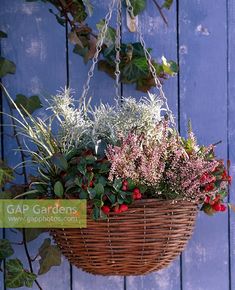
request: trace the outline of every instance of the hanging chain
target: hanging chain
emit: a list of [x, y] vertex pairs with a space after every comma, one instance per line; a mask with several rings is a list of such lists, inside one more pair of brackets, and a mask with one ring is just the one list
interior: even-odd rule
[[[150, 54], [146, 46], [142, 33], [140, 25], [141, 24], [137, 25], [137, 33], [139, 37], [139, 40], [143, 48], [145, 56], [149, 66], [150, 71], [154, 79], [155, 84], [157, 89], [158, 89], [160, 96], [160, 97], [163, 102], [170, 121], [175, 128], [176, 128], [176, 124], [174, 118], [173, 113], [170, 109], [168, 105], [168, 102], [164, 92], [163, 89], [161, 82], [157, 76], [156, 70], [153, 64], [151, 55]], [[131, 14], [129, 15], [133, 15], [133, 7], [131, 4], [130, 0], [126, 0], [127, 7], [127, 11]]]
[[113, 9], [115, 4], [116, 0], [112, 0], [112, 2], [110, 3], [107, 15], [105, 17], [104, 21], [104, 25], [101, 30], [96, 45], [96, 50], [94, 55], [92, 59], [92, 64], [88, 72], [87, 80], [83, 87], [83, 91], [80, 99], [80, 103], [84, 102], [85, 103], [88, 92], [89, 91], [91, 78], [92, 78], [94, 74], [94, 70], [96, 65], [98, 61], [99, 53], [101, 52], [102, 48], [108, 28], [109, 23], [112, 16]]
[[121, 60], [120, 60], [121, 42], [121, 38], [122, 12], [122, 2], [121, 0], [117, 0], [117, 19], [116, 28], [115, 47], [116, 54], [115, 63], [116, 64], [115, 71], [115, 80], [116, 78], [115, 88], [117, 100], [121, 99], [120, 98], [120, 85], [119, 87], [120, 79], [120, 64]]

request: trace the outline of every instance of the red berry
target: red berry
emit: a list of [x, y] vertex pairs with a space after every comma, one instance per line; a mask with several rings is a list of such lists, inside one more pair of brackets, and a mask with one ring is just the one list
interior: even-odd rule
[[231, 184], [232, 180], [232, 176], [228, 176], [227, 179], [229, 184]]
[[128, 181], [127, 180], [123, 180], [122, 183], [123, 184], [121, 185], [128, 186]]
[[119, 206], [116, 206], [114, 209], [115, 214], [116, 213], [120, 213], [121, 212]]
[[137, 188], [136, 187], [133, 191], [134, 194], [138, 194], [141, 193], [139, 189]]
[[133, 195], [132, 195], [134, 200], [138, 200], [142, 198], [142, 194], [140, 192], [138, 193], [133, 193]]
[[217, 203], [213, 205], [212, 208], [216, 211], [220, 211], [221, 209], [221, 205]]
[[83, 184], [82, 183], [82, 188], [83, 190], [87, 190], [87, 185]]
[[223, 204], [221, 204], [220, 207], [220, 211], [222, 212], [226, 211], [226, 206]]
[[110, 207], [106, 205], [105, 205], [101, 207], [101, 210], [106, 214], [108, 214], [110, 211]]
[[90, 181], [89, 186], [89, 187], [93, 187], [94, 186], [94, 182], [92, 181]]
[[122, 188], [123, 191], [127, 191], [127, 189], [128, 189], [126, 185], [123, 185]]
[[119, 207], [120, 212], [124, 212], [128, 210], [128, 206], [125, 204], [120, 205], [120, 209]]

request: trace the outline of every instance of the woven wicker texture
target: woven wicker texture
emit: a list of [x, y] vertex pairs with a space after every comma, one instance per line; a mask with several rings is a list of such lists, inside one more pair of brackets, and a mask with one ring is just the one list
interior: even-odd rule
[[56, 242], [64, 254], [72, 264], [90, 273], [104, 275], [141, 275], [164, 268], [171, 263], [171, 261], [181, 253], [192, 234], [197, 213], [197, 206], [190, 202], [180, 200], [175, 203], [153, 199], [136, 201], [127, 212], [119, 214], [110, 213], [109, 218], [105, 221], [94, 221], [88, 217], [88, 226], [84, 229], [56, 229], [51, 232]]

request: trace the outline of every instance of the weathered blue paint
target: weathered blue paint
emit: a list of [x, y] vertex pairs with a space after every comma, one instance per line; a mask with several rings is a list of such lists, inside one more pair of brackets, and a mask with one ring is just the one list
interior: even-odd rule
[[[159, 56], [163, 54], [169, 59], [176, 59], [179, 52], [180, 68], [179, 79], [175, 78], [165, 82], [165, 90], [169, 99], [170, 106], [174, 111], [176, 118], [180, 117], [180, 125], [182, 133], [186, 133], [187, 121], [191, 117], [194, 130], [198, 137], [199, 142], [208, 144], [223, 139], [223, 144], [218, 146], [218, 152], [219, 156], [226, 158], [228, 153], [232, 163], [231, 172], [235, 176], [235, 120], [234, 116], [235, 110], [235, 4], [233, 0], [209, 1], [191, 0], [178, 0], [179, 8], [177, 12], [176, 3], [168, 14], [169, 28], [165, 27], [152, 1], [148, 1], [147, 11], [140, 18], [147, 46], [153, 48], [153, 56]], [[73, 267], [71, 272], [68, 264], [65, 260], [61, 267], [56, 267], [47, 275], [40, 277], [39, 281], [44, 290], [56, 289], [61, 290], [86, 290], [90, 289], [103, 290], [111, 289], [148, 290], [235, 290], [235, 224], [234, 213], [230, 212], [230, 224], [226, 214], [211, 218], [200, 213], [194, 235], [183, 255], [182, 262], [182, 268], [179, 258], [169, 267], [159, 272], [140, 277], [106, 277], [94, 276], [83, 272]], [[2, 41], [2, 54], [15, 62], [17, 66], [17, 74], [4, 78], [4, 83], [11, 94], [22, 93], [27, 95], [38, 94], [47, 97], [61, 87], [65, 86], [67, 81], [66, 68], [65, 31], [48, 11], [49, 6], [39, 3], [28, 3], [23, 0], [0, 0], [1, 9], [0, 14], [0, 28], [8, 33], [8, 39]], [[80, 57], [72, 53], [72, 46], [69, 46], [69, 79], [70, 85], [75, 91], [77, 98], [80, 96], [90, 63], [86, 66]], [[114, 95], [114, 82], [103, 73], [96, 70], [89, 95], [93, 95], [93, 103], [98, 103], [100, 99], [112, 102]], [[91, 21], [93, 27], [105, 15], [109, 1], [94, 0], [95, 14]], [[4, 135], [5, 158], [13, 165], [19, 157], [12, 157], [11, 149], [16, 148], [15, 141]], [[123, 41], [129, 41], [137, 40], [136, 35], [128, 32], [123, 18]], [[130, 95], [138, 97], [142, 95], [134, 90], [132, 86], [124, 85], [122, 90], [125, 96]], [[33, 257], [36, 250], [41, 241], [35, 241], [30, 246], [30, 251]], [[7, 236], [12, 239], [20, 241], [21, 237], [17, 234], [7, 231]], [[235, 205], [234, 184], [231, 189], [230, 201]], [[25, 256], [20, 250], [18, 246], [17, 256]], [[2, 276], [0, 274], [0, 289], [3, 289]], [[177, 27], [177, 18], [179, 22]]]
[[[65, 39], [65, 30], [57, 24], [54, 18], [48, 12], [48, 7], [43, 6], [39, 3], [30, 3], [15, 0], [10, 2], [8, 1], [1, 1], [1, 29], [8, 33], [8, 38], [2, 42], [2, 54], [16, 63], [17, 70], [15, 75], [4, 78], [4, 84], [7, 88], [13, 97], [18, 93], [22, 93], [26, 95], [38, 94], [47, 97], [61, 87], [65, 87], [66, 81]], [[69, 265], [66, 260], [61, 267], [55, 267], [52, 271], [44, 277], [38, 279], [42, 285], [44, 289], [48, 289], [48, 282], [53, 283], [53, 287], [60, 289], [69, 289], [70, 285], [70, 275], [64, 273], [69, 273]], [[12, 149], [17, 148], [16, 144], [13, 139], [8, 137], [8, 135], [4, 135], [4, 140], [5, 158], [10, 165], [16, 164], [20, 159], [18, 154], [14, 155]], [[42, 237], [40, 240], [29, 244], [30, 255], [34, 258], [37, 253], [36, 250], [42, 242]], [[22, 236], [11, 231], [7, 230], [6, 235], [9, 239], [15, 242], [22, 240]], [[25, 256], [24, 249], [20, 246], [14, 246], [16, 252], [15, 256], [20, 258]], [[28, 268], [27, 260], [23, 259], [25, 267]], [[9, 119], [5, 118], [5, 123], [10, 123]], [[8, 110], [5, 102], [4, 109]], [[9, 132], [9, 128], [6, 128], [6, 133]], [[34, 289], [38, 289], [35, 285]]]
[[[228, 140], [229, 158], [232, 164], [230, 172], [235, 177], [235, 66], [234, 68], [235, 59], [235, 2], [231, 0], [227, 1], [227, 9], [228, 13], [227, 15], [228, 19], [227, 23], [229, 24], [227, 33], [228, 41], [228, 77], [227, 82], [228, 80], [228, 125]], [[230, 284], [231, 290], [235, 290], [235, 217], [235, 212], [231, 211], [229, 216], [230, 220], [229, 228], [230, 232], [228, 244], [230, 251], [230, 279]], [[235, 185], [233, 181], [230, 191], [230, 200], [231, 204], [235, 204]]]
[[[186, 131], [188, 118], [192, 120], [193, 127], [199, 142], [204, 144], [215, 143], [220, 140], [223, 140], [223, 144], [219, 145], [217, 151], [220, 156], [226, 158], [227, 142], [227, 92], [226, 27], [226, 1], [188, 1], [184, 0], [180, 1], [179, 10], [180, 29], [179, 40], [180, 62], [180, 101], [181, 123], [182, 133]], [[183, 255], [183, 281], [184, 289], [189, 290], [202, 290], [206, 289], [221, 290], [229, 290], [228, 239], [227, 215], [218, 214], [212, 218], [201, 213], [199, 215], [194, 235]]]

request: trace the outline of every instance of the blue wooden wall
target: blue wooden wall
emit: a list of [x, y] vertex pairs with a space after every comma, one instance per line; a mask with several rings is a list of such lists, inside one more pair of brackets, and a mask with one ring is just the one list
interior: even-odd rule
[[[232, 160], [231, 173], [235, 178], [235, 13], [235, 0], [177, 0], [168, 14], [169, 28], [164, 25], [152, 1], [148, 0], [147, 11], [140, 17], [147, 45], [153, 48], [153, 56], [159, 57], [163, 54], [169, 59], [173, 59], [179, 61], [180, 71], [178, 76], [167, 81], [164, 87], [169, 99], [170, 105], [178, 119], [180, 131], [184, 134], [190, 117], [199, 142], [207, 144], [223, 140], [223, 144], [218, 146], [218, 156]], [[235, 212], [229, 212], [209, 218], [200, 212], [194, 234], [184, 253], [166, 269], [146, 276], [138, 277], [110, 277], [106, 278], [87, 274], [71, 266], [64, 260], [61, 267], [56, 267], [48, 274], [38, 279], [44, 290], [88, 290], [92, 289], [101, 290], [115, 289], [120, 290], [235, 290]], [[39, 3], [28, 3], [23, 0], [0, 0], [0, 29], [8, 33], [8, 38], [2, 41], [1, 54], [17, 63], [17, 71], [15, 75], [4, 77], [4, 84], [13, 97], [17, 92], [27, 95], [38, 94], [43, 97], [55, 93], [58, 88], [66, 86], [67, 80], [79, 97], [88, 69], [79, 56], [73, 54], [71, 45], [66, 58], [66, 34], [64, 28], [57, 24], [54, 18], [48, 11], [49, 6]], [[97, 72], [92, 84], [91, 92], [97, 102], [101, 99], [107, 101], [114, 95], [113, 82], [103, 73]], [[11, 149], [17, 147], [13, 139], [9, 137], [5, 129], [3, 153], [9, 164], [15, 164], [20, 157], [12, 154]], [[92, 20], [93, 25], [104, 16], [109, 1], [93, 0], [95, 14]], [[123, 86], [124, 95], [140, 96], [131, 86]], [[135, 40], [136, 36], [129, 33], [124, 25], [123, 30], [123, 41]], [[4, 235], [14, 241], [21, 238], [14, 232], [7, 230]], [[230, 202], [235, 204], [235, 181], [230, 190]], [[33, 257], [40, 241], [30, 243], [30, 251]], [[19, 246], [15, 246], [18, 256], [23, 256]], [[0, 275], [0, 289], [4, 289], [2, 275]], [[69, 67], [69, 76], [66, 72]]]

